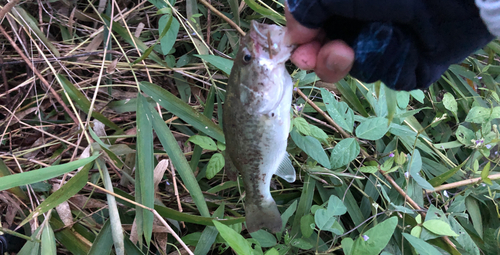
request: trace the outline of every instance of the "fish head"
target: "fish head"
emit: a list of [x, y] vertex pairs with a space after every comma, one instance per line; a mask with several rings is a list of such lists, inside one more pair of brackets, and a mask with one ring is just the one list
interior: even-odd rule
[[240, 48], [235, 60], [235, 65], [239, 70], [240, 99], [244, 105], [248, 107], [248, 111], [255, 113], [266, 113], [275, 109], [280, 103], [284, 93], [285, 82], [286, 83], [291, 81], [284, 65], [289, 58], [293, 49], [293, 45], [286, 45], [284, 38], [285, 36], [285, 28], [276, 25], [262, 24], [252, 20], [249, 33], [241, 39]]

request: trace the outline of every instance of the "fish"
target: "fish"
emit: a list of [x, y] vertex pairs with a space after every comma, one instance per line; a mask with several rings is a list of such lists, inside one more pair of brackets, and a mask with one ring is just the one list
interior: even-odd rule
[[223, 129], [226, 141], [225, 161], [226, 171], [230, 179], [235, 180], [238, 173], [241, 174], [245, 190], [245, 211], [246, 227], [249, 233], [265, 228], [274, 233], [281, 231], [282, 227], [281, 216], [276, 204], [270, 193], [270, 185], [272, 177], [276, 174], [289, 182], [294, 182], [296, 177], [295, 170], [288, 156], [286, 150], [290, 127], [290, 111], [293, 89], [293, 82], [284, 64], [289, 58], [295, 46], [286, 44], [286, 28], [275, 25], [261, 24], [252, 20], [250, 30], [241, 40], [228, 81], [223, 109]]

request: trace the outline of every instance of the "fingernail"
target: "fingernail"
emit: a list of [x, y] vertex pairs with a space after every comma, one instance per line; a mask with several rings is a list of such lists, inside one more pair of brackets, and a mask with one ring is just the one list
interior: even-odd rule
[[326, 62], [326, 66], [330, 71], [335, 72], [344, 72], [348, 71], [351, 67], [352, 63], [352, 60], [350, 56], [345, 56], [340, 53], [337, 53], [333, 52], [327, 57]]

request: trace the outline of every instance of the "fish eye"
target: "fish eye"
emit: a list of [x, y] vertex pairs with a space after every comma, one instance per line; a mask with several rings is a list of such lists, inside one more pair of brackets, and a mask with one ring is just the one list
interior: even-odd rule
[[247, 53], [247, 55], [246, 53], [243, 57], [243, 61], [246, 63], [249, 63], [252, 59], [252, 55]]

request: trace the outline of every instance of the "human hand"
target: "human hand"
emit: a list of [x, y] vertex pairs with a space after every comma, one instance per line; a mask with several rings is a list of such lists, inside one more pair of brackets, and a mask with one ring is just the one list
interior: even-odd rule
[[312, 29], [302, 26], [293, 16], [286, 7], [285, 14], [287, 21], [287, 33], [288, 39], [291, 44], [298, 44], [299, 46], [294, 52], [290, 59], [298, 67], [304, 70], [314, 70], [318, 77], [324, 81], [333, 83], [338, 81], [348, 74], [353, 64], [355, 55], [353, 49], [341, 40], [334, 40], [324, 43], [324, 36], [321, 29]]

